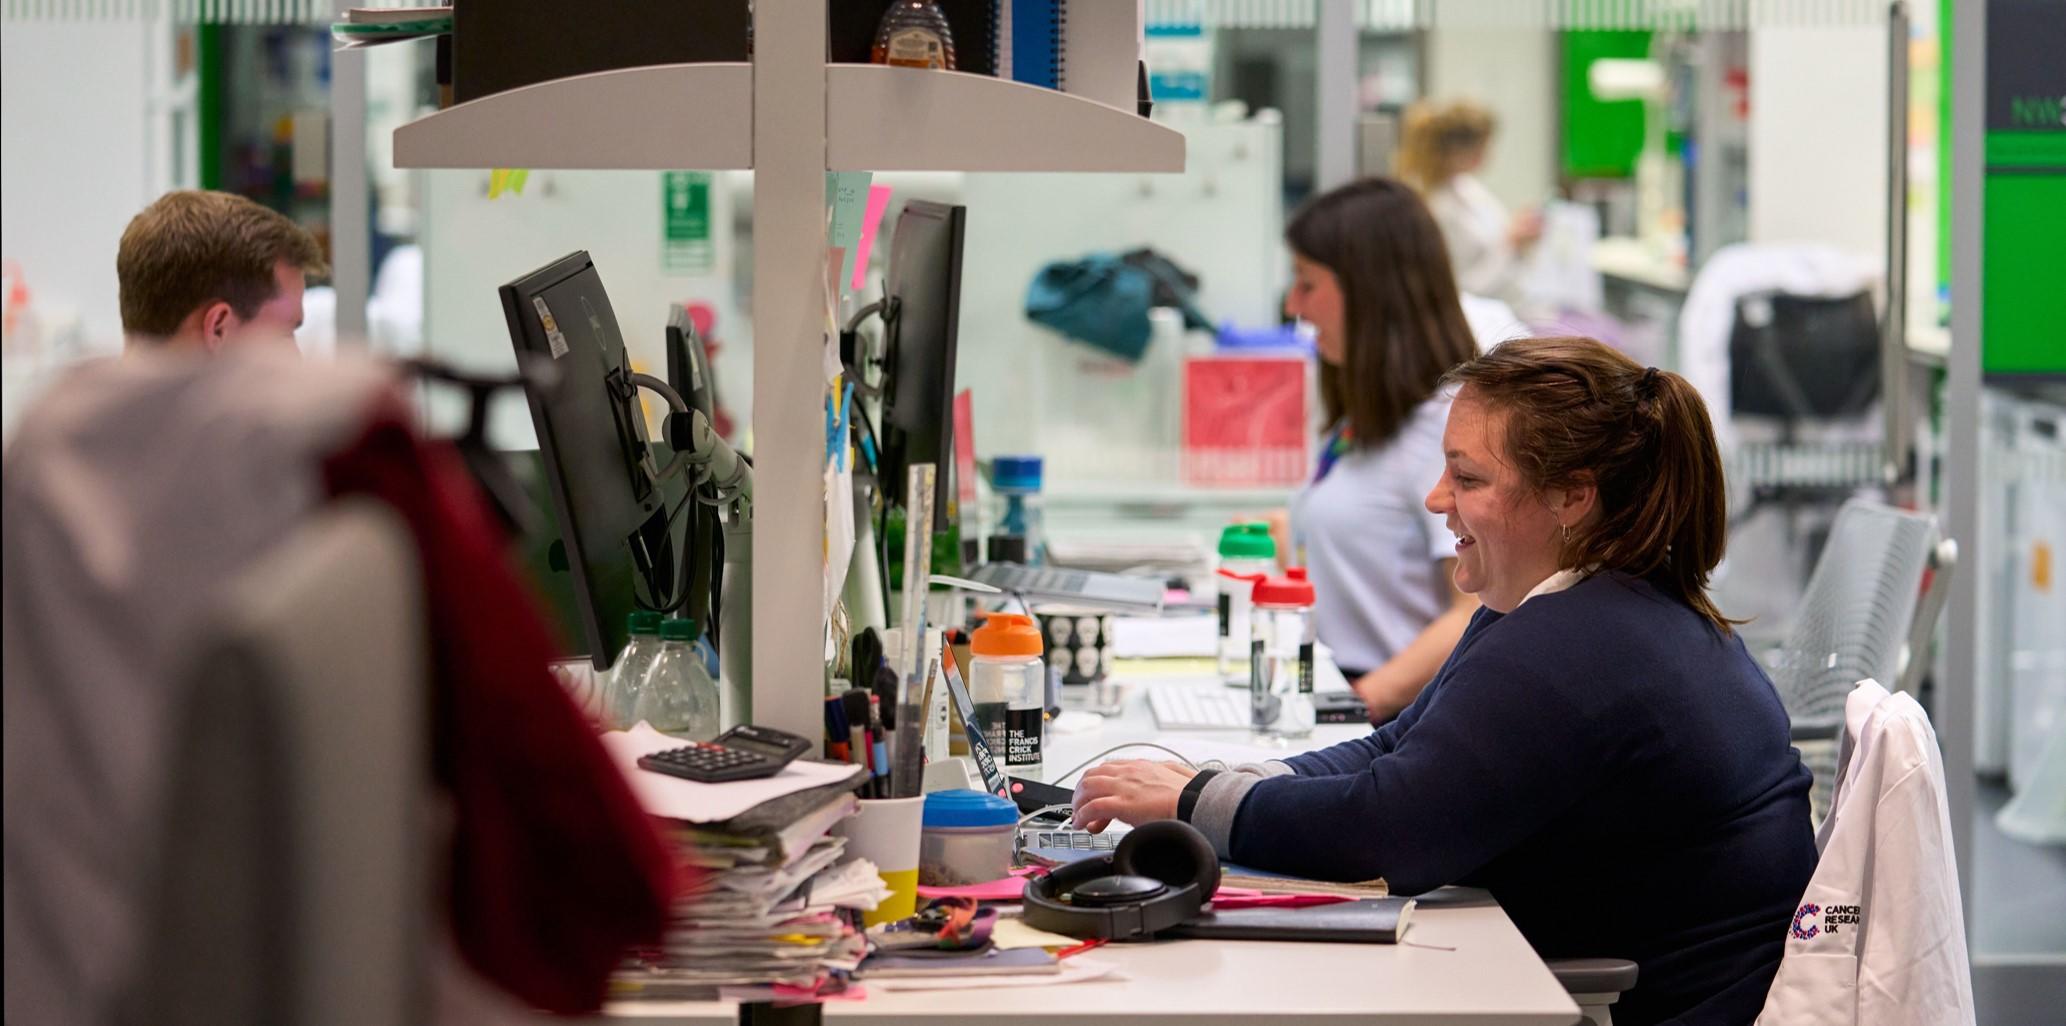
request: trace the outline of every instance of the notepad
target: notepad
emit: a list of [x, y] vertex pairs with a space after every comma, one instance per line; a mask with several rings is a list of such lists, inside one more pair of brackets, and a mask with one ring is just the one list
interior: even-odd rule
[[864, 961], [855, 973], [858, 979], [881, 979], [923, 977], [990, 976], [1058, 973], [1061, 967], [1055, 956], [1041, 947], [1001, 949], [993, 947], [980, 952], [962, 956], [941, 952], [918, 954], [874, 954]]
[[1269, 940], [1364, 943], [1396, 943], [1408, 928], [1415, 898], [1383, 898], [1304, 908], [1253, 908], [1217, 911], [1167, 931], [1166, 937], [1194, 939]]

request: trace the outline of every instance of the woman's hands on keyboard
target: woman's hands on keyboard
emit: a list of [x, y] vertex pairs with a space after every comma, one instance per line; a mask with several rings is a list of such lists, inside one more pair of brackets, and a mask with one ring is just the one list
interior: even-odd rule
[[1084, 773], [1075, 790], [1073, 820], [1078, 826], [1093, 832], [1101, 832], [1115, 819], [1134, 825], [1176, 817], [1179, 796], [1196, 771], [1174, 762], [1151, 760], [1112, 760], [1094, 767]]

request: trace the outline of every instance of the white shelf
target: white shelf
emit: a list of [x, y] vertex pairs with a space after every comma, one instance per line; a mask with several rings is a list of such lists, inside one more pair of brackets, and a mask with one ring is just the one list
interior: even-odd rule
[[1181, 172], [1185, 165], [1185, 139], [1180, 132], [1125, 111], [1072, 94], [982, 75], [857, 64], [827, 65], [827, 169], [845, 171], [933, 170], [1023, 172]]
[[746, 63], [697, 63], [626, 68], [542, 82], [469, 101], [401, 126], [394, 133], [394, 163], [399, 168], [649, 169], [731, 170], [752, 167], [752, 67]]

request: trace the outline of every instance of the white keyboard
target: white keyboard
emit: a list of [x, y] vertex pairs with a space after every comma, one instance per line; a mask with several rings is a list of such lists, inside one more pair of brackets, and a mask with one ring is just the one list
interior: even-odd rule
[[1165, 730], [1246, 729], [1251, 726], [1252, 714], [1250, 697], [1247, 691], [1228, 688], [1204, 689], [1166, 686], [1147, 688], [1150, 709], [1159, 727]]

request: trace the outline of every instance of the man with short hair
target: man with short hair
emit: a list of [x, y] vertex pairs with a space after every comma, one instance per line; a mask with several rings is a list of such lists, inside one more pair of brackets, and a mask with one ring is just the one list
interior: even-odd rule
[[291, 341], [302, 322], [305, 278], [329, 273], [320, 245], [312, 234], [284, 216], [244, 197], [213, 191], [183, 190], [167, 193], [133, 218], [123, 233], [117, 255], [121, 314], [128, 346], [187, 346], [211, 353], [236, 342]]

